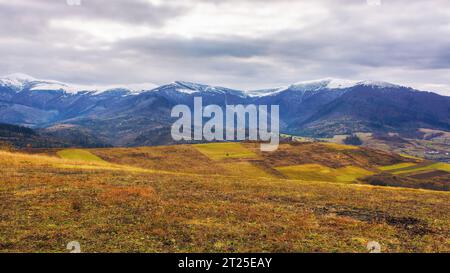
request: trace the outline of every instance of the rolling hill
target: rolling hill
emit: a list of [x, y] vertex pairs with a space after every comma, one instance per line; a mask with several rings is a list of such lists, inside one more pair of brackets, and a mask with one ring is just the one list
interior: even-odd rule
[[[368, 241], [379, 241], [383, 252], [449, 252], [450, 192], [413, 188], [430, 184], [427, 178], [449, 173], [448, 165], [415, 159], [377, 150], [329, 143], [285, 143], [274, 153], [260, 153], [256, 143], [214, 143], [210, 144], [123, 148], [85, 149], [39, 149], [25, 153], [0, 151], [0, 252], [65, 252], [67, 243], [74, 240], [79, 241], [84, 252], [365, 252]], [[375, 185], [366, 179], [377, 175], [394, 175], [409, 180], [402, 185]], [[423, 184], [409, 184], [416, 180]]]
[[0, 123], [0, 144], [6, 147], [22, 149], [27, 148], [41, 148], [74, 147], [110, 147], [110, 145], [106, 145], [104, 144], [94, 136], [91, 136], [82, 130], [76, 129], [71, 130], [70, 126], [66, 126], [66, 135], [61, 134], [62, 130], [56, 130], [56, 133], [52, 133], [52, 129], [44, 130], [34, 130], [26, 127]]

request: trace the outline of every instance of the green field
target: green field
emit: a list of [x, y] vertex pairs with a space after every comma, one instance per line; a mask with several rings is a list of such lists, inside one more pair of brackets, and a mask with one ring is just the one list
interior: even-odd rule
[[69, 160], [83, 161], [86, 162], [97, 162], [108, 163], [99, 157], [95, 155], [88, 151], [80, 149], [65, 149], [67, 150], [62, 150], [57, 152], [57, 155], [61, 158]]
[[397, 164], [386, 166], [379, 167], [377, 168], [383, 171], [390, 171], [398, 169], [401, 169], [414, 166], [417, 164], [415, 163], [401, 163]]
[[352, 166], [349, 166], [341, 168], [335, 170], [334, 172], [336, 176], [336, 180], [339, 182], [353, 182], [360, 178], [374, 174], [373, 172], [366, 170], [362, 168]]
[[344, 150], [357, 150], [360, 148], [356, 146], [354, 146], [341, 144], [329, 142], [325, 142], [327, 143], [322, 143], [325, 145], [330, 148], [337, 150], [343, 151]]
[[418, 172], [432, 170], [439, 170], [443, 171], [450, 172], [450, 164], [443, 163], [441, 162], [437, 162], [439, 163], [434, 163], [426, 166], [414, 168], [408, 168], [406, 169], [393, 172], [395, 174], [404, 174]]
[[316, 164], [302, 164], [304, 165], [288, 166], [275, 168], [279, 171], [284, 174], [291, 179], [296, 179], [310, 181], [317, 181], [340, 182], [352, 182], [359, 178], [367, 176], [374, 173], [358, 167], [351, 166], [335, 169], [327, 167], [322, 165]]
[[229, 158], [256, 158], [257, 154], [249, 150], [240, 143], [211, 143], [209, 144], [205, 144], [193, 145], [197, 150], [213, 160], [221, 160]]

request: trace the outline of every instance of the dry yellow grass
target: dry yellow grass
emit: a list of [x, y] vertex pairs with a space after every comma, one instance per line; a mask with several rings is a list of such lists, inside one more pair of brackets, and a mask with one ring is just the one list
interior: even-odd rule
[[109, 162], [117, 164], [138, 167], [140, 168], [174, 172], [198, 174], [211, 175], [217, 175], [224, 174], [225, 170], [221, 166], [204, 155], [191, 145], [180, 145], [176, 146], [143, 147], [131, 148], [122, 148], [92, 149], [90, 152]]
[[4, 151], [0, 151], [0, 156], [4, 162], [9, 162], [12, 166], [25, 168], [31, 165], [40, 166], [44, 168], [49, 167], [65, 169], [99, 170], [121, 171], [128, 172], [143, 172], [147, 173], [158, 172], [172, 174], [178, 174], [183, 175], [183, 173], [172, 172], [147, 169], [125, 165], [120, 165], [111, 163], [101, 160], [95, 160], [91, 161], [84, 159], [68, 159], [42, 155], [36, 155], [21, 153], [13, 153]]
[[219, 163], [219, 165], [225, 170], [224, 175], [236, 176], [245, 177], [273, 177], [272, 175], [266, 172], [262, 169], [254, 165], [250, 162], [232, 162], [230, 163]]
[[[242, 163], [210, 160], [193, 149], [191, 154], [189, 146], [157, 148], [133, 148], [129, 151], [138, 157], [127, 155], [126, 149], [97, 149], [88, 151], [103, 159], [107, 163], [70, 160], [47, 156], [0, 152], [0, 252], [66, 252], [67, 242], [78, 240], [84, 252], [366, 252], [367, 241], [379, 241], [384, 252], [449, 252], [450, 216], [450, 194], [445, 192], [299, 180], [289, 180], [265, 177], [235, 176], [172, 172], [168, 162], [158, 170], [149, 167], [158, 165], [155, 158], [166, 151], [183, 151], [180, 156], [171, 153], [170, 158], [183, 169], [195, 168], [191, 155], [204, 159], [201, 164], [216, 163], [222, 170], [248, 168], [248, 174], [259, 171], [248, 165], [226, 165]], [[110, 162], [106, 154], [115, 160]], [[118, 155], [124, 155], [123, 163]], [[199, 172], [207, 171], [200, 167]]]
[[417, 157], [405, 154], [400, 153], [399, 155], [405, 158], [412, 159], [413, 159], [419, 162], [423, 161], [425, 159]]

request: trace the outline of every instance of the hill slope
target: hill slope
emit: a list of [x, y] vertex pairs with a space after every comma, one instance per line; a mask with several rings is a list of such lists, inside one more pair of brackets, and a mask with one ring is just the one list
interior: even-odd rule
[[301, 128], [301, 131], [314, 135], [329, 136], [345, 134], [350, 134], [354, 132], [396, 132], [406, 135], [417, 135], [418, 128], [440, 128], [443, 130], [450, 131], [450, 117], [449, 98], [430, 93], [414, 91], [410, 89], [400, 87], [391, 89], [387, 88], [369, 87], [362, 87], [358, 86], [350, 90], [335, 100], [325, 105], [309, 118], [297, 124], [296, 127]]
[[[368, 161], [371, 152], [339, 145], [306, 144], [302, 146], [284, 146], [278, 156], [262, 155], [252, 149], [252, 144], [226, 146], [197, 146], [187, 145], [163, 147], [80, 150], [66, 150], [57, 157], [57, 150], [48, 150], [45, 155], [35, 155], [0, 152], [0, 210], [0, 252], [65, 252], [67, 242], [78, 240], [84, 252], [322, 252], [367, 252], [366, 246], [369, 241], [379, 241], [383, 252], [449, 252], [450, 194], [445, 192], [342, 183], [285, 179], [268, 172], [255, 173], [255, 166], [261, 169], [282, 164], [303, 164], [296, 161], [298, 151], [313, 151], [322, 148], [312, 160], [318, 165], [331, 168], [319, 162], [319, 155], [329, 156], [333, 150], [336, 156], [348, 156], [340, 163], [348, 165], [349, 161], [362, 165]], [[380, 152], [377, 156], [396, 161], [399, 157]], [[292, 155], [286, 161], [281, 157]], [[406, 166], [402, 165], [388, 168], [393, 169]], [[221, 166], [224, 172], [215, 168]]]
[[82, 147], [111, 147], [105, 144], [94, 136], [91, 136], [83, 130], [66, 126], [66, 134], [62, 134], [61, 130], [57, 130], [57, 133], [53, 133], [52, 130], [35, 130], [25, 127], [8, 124], [4, 124], [0, 123], [0, 142], [7, 146], [18, 148], [46, 148], [69, 147], [73, 146]]

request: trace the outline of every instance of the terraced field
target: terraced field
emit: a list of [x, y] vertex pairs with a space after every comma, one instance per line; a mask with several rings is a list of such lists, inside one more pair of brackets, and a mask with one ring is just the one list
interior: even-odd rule
[[[322, 181], [336, 183], [365, 183], [363, 179], [385, 172], [407, 178], [411, 175], [423, 174], [428, 171], [429, 175], [415, 177], [415, 185], [421, 185], [429, 179], [439, 175], [439, 179], [447, 184], [447, 178], [433, 171], [441, 171], [450, 172], [447, 164], [424, 161], [420, 159], [352, 146], [332, 143], [308, 143], [282, 144], [276, 152], [270, 153], [261, 153], [258, 143], [211, 143], [209, 144], [170, 146], [132, 148], [94, 149], [89, 151], [73, 149], [59, 151], [55, 153], [62, 158], [80, 160], [102, 161], [134, 167], [192, 174], [218, 175], [248, 177], [281, 178], [308, 181]], [[196, 163], [191, 165], [185, 163], [186, 159]], [[404, 187], [411, 187], [405, 183]], [[439, 191], [443, 187], [438, 187]]]
[[336, 150], [358, 150], [359, 148], [360, 147], [354, 146], [353, 146], [341, 144], [329, 142], [326, 142], [322, 144]]
[[304, 164], [302, 165], [291, 166], [283, 167], [278, 167], [277, 170], [284, 174], [291, 179], [303, 180], [308, 181], [314, 181], [343, 182], [353, 182], [357, 179], [363, 177], [368, 176], [373, 174], [373, 172], [357, 167], [349, 166], [337, 169], [329, 168], [321, 165], [315, 164]]
[[432, 171], [439, 170], [449, 172], [450, 172], [450, 164], [448, 164], [439, 162], [437, 163], [420, 164], [413, 166], [411, 166], [407, 168], [398, 169], [393, 172], [395, 174], [403, 174], [414, 173], [423, 171], [427, 171], [434, 170]]
[[[0, 252], [65, 252], [67, 243], [74, 240], [79, 241], [84, 252], [366, 252], [367, 241], [376, 241], [381, 244], [383, 252], [450, 252], [450, 192], [404, 188], [402, 184], [395, 187], [365, 185], [364, 179], [380, 175], [390, 175], [417, 186], [416, 181], [430, 180], [410, 177], [427, 171], [419, 160], [364, 148], [348, 148], [325, 145], [320, 143], [282, 144], [277, 152], [261, 154], [256, 143], [224, 143], [216, 144], [128, 148], [45, 150], [36, 150], [34, 154], [0, 151]], [[445, 176], [447, 166], [427, 162], [427, 169]], [[396, 175], [391, 172], [414, 167], [414, 171]]]
[[398, 169], [401, 169], [414, 166], [418, 164], [409, 162], [407, 163], [401, 163], [387, 166], [383, 166], [379, 167], [380, 170], [385, 171], [394, 171]]

